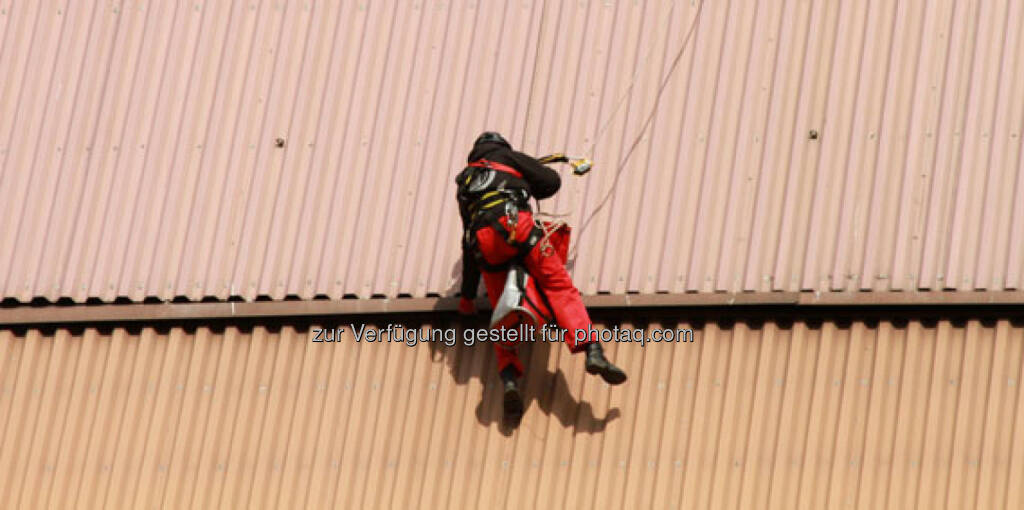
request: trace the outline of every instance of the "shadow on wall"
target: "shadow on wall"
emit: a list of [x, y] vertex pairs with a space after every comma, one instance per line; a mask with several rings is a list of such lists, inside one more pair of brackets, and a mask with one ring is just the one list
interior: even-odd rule
[[[538, 341], [525, 343], [519, 347], [519, 355], [527, 371], [520, 380], [525, 406], [524, 420], [531, 413], [542, 412], [557, 419], [562, 426], [575, 428], [575, 433], [594, 433], [604, 431], [608, 423], [621, 416], [619, 408], [612, 408], [603, 417], [596, 416], [591, 403], [579, 400], [576, 395], [582, 394], [582, 387], [571, 388], [568, 380], [562, 371], [556, 368], [554, 372], [548, 369], [552, 356], [572, 356], [563, 344]], [[462, 340], [466, 328], [487, 328], [490, 310], [481, 310], [476, 317], [455, 316], [455, 322], [451, 325], [456, 331], [458, 341], [453, 348], [439, 343], [430, 343], [431, 359], [444, 362], [449, 373], [457, 385], [466, 385], [474, 378], [479, 379], [484, 389], [481, 400], [476, 407], [475, 413], [480, 424], [487, 427], [496, 424], [504, 435], [510, 436], [518, 424], [507, 423], [503, 416], [501, 384], [497, 371], [493, 343], [480, 341], [468, 347]], [[582, 355], [576, 355], [571, 362], [583, 363]], [[461, 260], [456, 267], [461, 273]]]
[[450, 273], [453, 283], [447, 290], [444, 296], [454, 296], [459, 295], [461, 291], [462, 275], [462, 255], [456, 261]]

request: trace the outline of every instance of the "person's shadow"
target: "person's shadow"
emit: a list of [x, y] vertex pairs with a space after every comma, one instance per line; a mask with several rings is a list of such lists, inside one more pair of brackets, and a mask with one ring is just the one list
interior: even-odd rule
[[[538, 411], [555, 417], [565, 427], [575, 427], [575, 433], [594, 433], [604, 431], [608, 423], [621, 416], [618, 408], [609, 409], [601, 418], [595, 415], [593, 406], [589, 402], [581, 401], [575, 396], [581, 393], [582, 387], [572, 390], [564, 373], [556, 368], [554, 372], [548, 369], [550, 358], [556, 348], [564, 351], [560, 355], [570, 355], [563, 343], [542, 341], [538, 338], [535, 342], [523, 342], [518, 347], [518, 354], [525, 368], [525, 373], [519, 380], [524, 402], [525, 414]], [[497, 423], [501, 432], [508, 437], [520, 423], [504, 416], [501, 382], [497, 372], [493, 343], [485, 341], [468, 346], [462, 341], [465, 328], [483, 329], [488, 327], [490, 311], [485, 299], [477, 299], [478, 313], [475, 317], [465, 317], [451, 311], [452, 303], [458, 301], [457, 297], [438, 300], [437, 309], [449, 312], [454, 321], [444, 326], [456, 329], [457, 344], [451, 348], [439, 343], [430, 343], [431, 359], [444, 362], [456, 385], [467, 385], [472, 378], [479, 378], [484, 388], [481, 401], [476, 408], [476, 416], [481, 425], [488, 426]], [[461, 259], [452, 270], [457, 280], [447, 295], [456, 295], [460, 285]], [[583, 362], [581, 354], [578, 363]]]

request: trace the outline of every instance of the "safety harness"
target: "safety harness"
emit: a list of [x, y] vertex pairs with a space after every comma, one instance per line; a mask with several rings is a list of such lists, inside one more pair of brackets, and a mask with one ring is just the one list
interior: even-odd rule
[[[458, 188], [457, 196], [461, 206], [468, 214], [468, 224], [464, 233], [463, 243], [464, 249], [473, 254], [478, 266], [485, 271], [494, 272], [507, 271], [512, 263], [521, 261], [544, 236], [542, 229], [534, 225], [526, 239], [521, 241], [516, 239], [518, 215], [521, 210], [530, 211], [528, 192], [524, 188], [512, 185], [511, 177], [522, 181], [523, 177], [519, 171], [507, 165], [485, 159], [481, 159], [470, 163], [457, 178]], [[477, 246], [476, 231], [487, 226], [491, 227], [500, 234], [504, 233], [507, 244], [517, 248], [517, 253], [513, 258], [501, 264], [491, 264], [486, 261]], [[506, 220], [505, 225], [500, 221], [503, 216]]]

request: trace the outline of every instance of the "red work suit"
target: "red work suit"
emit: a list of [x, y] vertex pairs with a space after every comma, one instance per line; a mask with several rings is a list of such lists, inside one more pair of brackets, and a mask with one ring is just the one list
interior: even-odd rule
[[[522, 260], [522, 264], [539, 289], [547, 298], [558, 326], [566, 331], [562, 338], [572, 354], [583, 350], [583, 345], [597, 340], [593, 336], [577, 342], [576, 330], [591, 331], [592, 324], [578, 290], [574, 285], [562, 259], [551, 249], [544, 250], [539, 242]], [[489, 264], [498, 265], [513, 258], [517, 252], [517, 248], [509, 245], [505, 237], [490, 226], [481, 228], [475, 232], [480, 253]], [[498, 372], [512, 364], [520, 376], [525, 370], [517, 354], [514, 341], [494, 343]], [[508, 271], [493, 272], [481, 271], [492, 309], [504, 290]], [[523, 241], [528, 237], [535, 224], [530, 211], [520, 211], [516, 225], [516, 241]], [[508, 224], [505, 218], [500, 218], [500, 222], [507, 228]], [[541, 325], [537, 324], [538, 335]]]

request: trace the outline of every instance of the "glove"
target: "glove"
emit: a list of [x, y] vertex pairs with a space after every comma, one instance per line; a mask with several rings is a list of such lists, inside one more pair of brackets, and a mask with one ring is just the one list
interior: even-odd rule
[[459, 302], [458, 307], [458, 312], [459, 314], [468, 316], [475, 315], [477, 312], [474, 302], [470, 299], [466, 297], [462, 297]]

